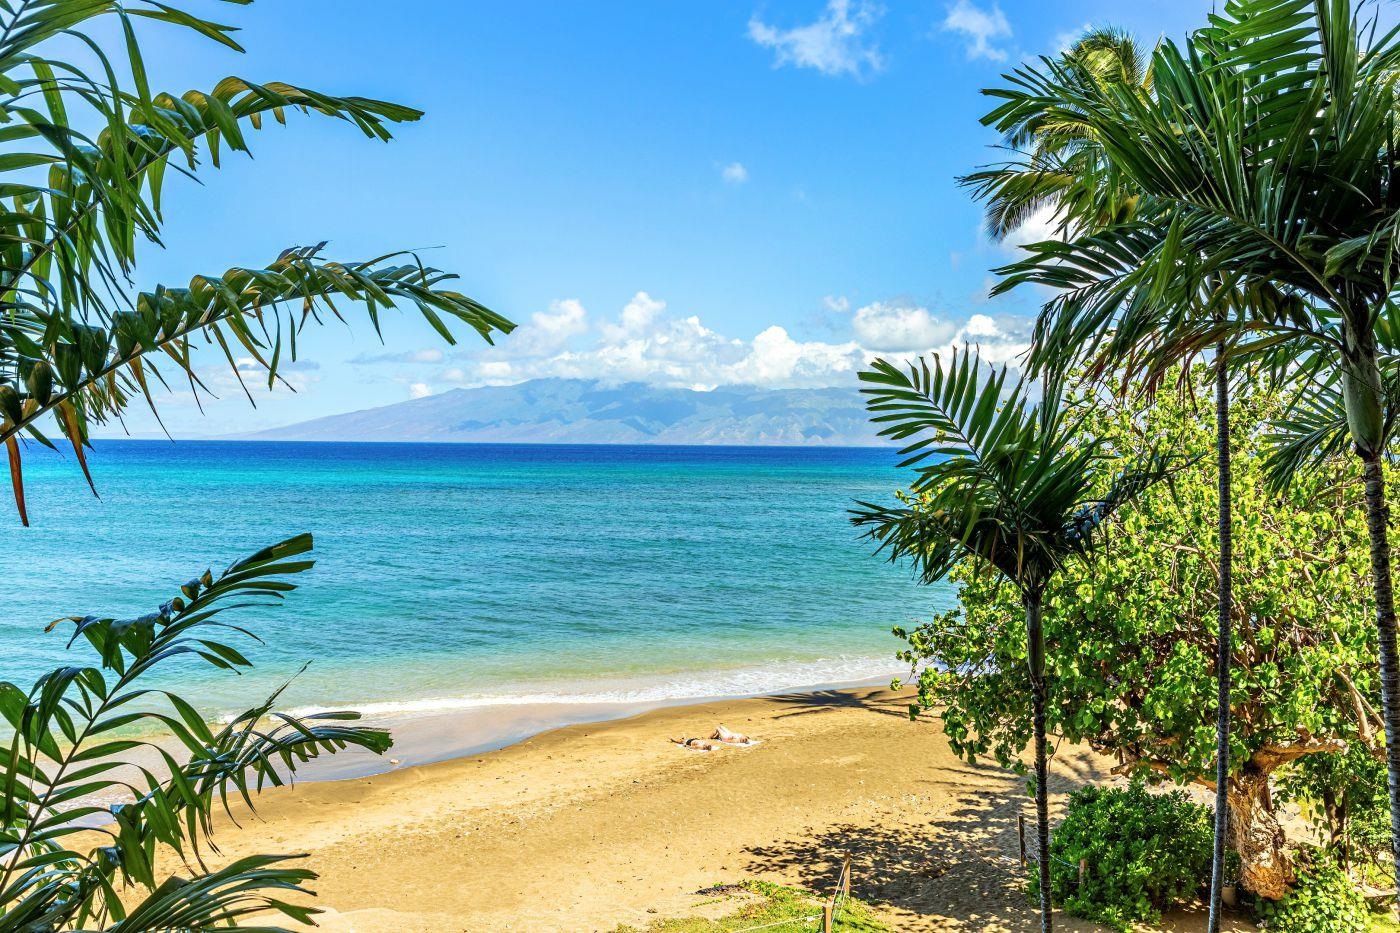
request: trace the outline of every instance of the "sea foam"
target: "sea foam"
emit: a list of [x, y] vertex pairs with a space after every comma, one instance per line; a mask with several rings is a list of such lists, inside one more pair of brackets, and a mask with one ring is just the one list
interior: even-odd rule
[[891, 658], [865, 657], [839, 657], [797, 661], [780, 661], [751, 667], [678, 673], [662, 677], [611, 678], [551, 685], [551, 689], [538, 689], [513, 693], [478, 693], [356, 703], [341, 707], [305, 706], [288, 711], [293, 715], [304, 716], [339, 709], [352, 709], [367, 717], [381, 718], [432, 714], [504, 706], [547, 705], [650, 705], [709, 699], [746, 697], [888, 683], [891, 678], [906, 673], [906, 669]]

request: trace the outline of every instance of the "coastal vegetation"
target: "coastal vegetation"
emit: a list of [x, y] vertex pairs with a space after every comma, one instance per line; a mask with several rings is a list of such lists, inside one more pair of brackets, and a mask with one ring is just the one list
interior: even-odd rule
[[[618, 927], [613, 933], [744, 933], [749, 930], [761, 929], [773, 933], [810, 933], [814, 928], [814, 920], [819, 923], [826, 899], [807, 890], [760, 881], [747, 881], [735, 885], [717, 886], [716, 905], [735, 900], [740, 904], [715, 920], [697, 917], [660, 920], [641, 929], [625, 925]], [[847, 933], [889, 933], [891, 928], [877, 917], [865, 903], [853, 898], [843, 898], [840, 910], [832, 917], [835, 928]]]
[[1082, 412], [1063, 403], [1059, 382], [1044, 384], [1040, 401], [1032, 405], [1024, 380], [1006, 387], [1006, 369], [989, 373], [975, 354], [953, 352], [945, 368], [943, 361], [911, 363], [907, 372], [882, 360], [862, 375], [869, 408], [883, 435], [904, 442], [902, 467], [915, 466], [917, 477], [895, 508], [862, 502], [852, 517], [892, 560], [909, 558], [922, 582], [933, 583], [968, 567], [1010, 585], [1020, 609], [1023, 660], [1016, 671], [1029, 671], [1029, 689], [1015, 692], [1028, 697], [1034, 755], [1038, 881], [1043, 929], [1052, 926], [1047, 731], [1049, 704], [1046, 661], [1045, 596], [1055, 579], [1075, 579], [1079, 564], [1111, 529], [1114, 513], [1170, 473], [1170, 457], [1144, 452], [1110, 478], [1099, 473], [1105, 453], [1103, 442], [1080, 431]]
[[[1225, 789], [1240, 885], [1265, 898], [1282, 898], [1296, 879], [1289, 842], [1278, 816], [1273, 781], [1294, 771], [1292, 798], [1335, 799], [1317, 812], [1328, 848], [1340, 856], [1350, 834], [1375, 818], [1374, 801], [1336, 796], [1347, 777], [1297, 770], [1315, 756], [1328, 768], [1349, 760], [1349, 748], [1380, 751], [1382, 730], [1372, 699], [1378, 691], [1363, 521], [1349, 502], [1344, 464], [1303, 476], [1282, 494], [1271, 493], [1258, 434], [1284, 407], [1264, 389], [1244, 386], [1236, 399], [1232, 444], [1240, 452], [1230, 494], [1241, 507], [1235, 581], [1240, 639], [1233, 647], [1231, 707], [1233, 767]], [[1049, 729], [1112, 756], [1123, 774], [1146, 773], [1214, 789], [1214, 594], [1219, 572], [1209, 531], [1215, 507], [1214, 432], [1190, 394], [1162, 393], [1150, 404], [1105, 400], [1084, 388], [1068, 404], [1093, 412], [1078, 425], [1083, 439], [1114, 453], [1104, 467], [1109, 473], [1131, 464], [1137, 446], [1146, 443], [1178, 451], [1190, 464], [1141, 496], [1104, 547], [1088, 555], [1083, 574], [1052, 580], [1045, 597]], [[917, 667], [918, 709], [939, 708], [949, 741], [960, 755], [1018, 766], [1031, 714], [1021, 684], [1026, 663], [1019, 600], [991, 574], [969, 565], [959, 570], [960, 607], [901, 634], [910, 642], [904, 658]], [[1198, 366], [1193, 384], [1208, 391], [1213, 367]], [[1360, 861], [1365, 846], [1352, 845], [1350, 859]]]
[[[1099, 378], [1112, 371], [1121, 379], [1159, 372], [1168, 364], [1191, 360], [1209, 338], [1216, 336], [1214, 385], [1217, 481], [1216, 525], [1218, 574], [1214, 662], [1216, 681], [1215, 813], [1208, 929], [1218, 930], [1224, 879], [1227, 800], [1225, 794], [1230, 768], [1230, 712], [1233, 596], [1230, 402], [1231, 398], [1230, 344], [1220, 336], [1221, 307], [1275, 297], [1218, 277], [1203, 279], [1197, 292], [1184, 289], [1178, 296], [1184, 303], [1174, 317], [1160, 315], [1153, 326], [1122, 327], [1118, 316], [1107, 312], [1090, 322], [1099, 332], [1083, 331], [1066, 345], [1042, 344], [1030, 356], [1031, 369], [1065, 370], [1065, 360], [1085, 355], [1090, 374]], [[1073, 108], [1028, 108], [1020, 98], [993, 90], [987, 94], [1010, 98], [982, 121], [1004, 133], [1008, 158], [960, 179], [985, 205], [988, 231], [1003, 240], [1037, 212], [1050, 212], [1059, 237], [1103, 234], [1158, 211], [1148, 192], [1135, 184], [1131, 175], [1116, 169], [1104, 136]], [[1146, 106], [1154, 94], [1152, 61], [1130, 34], [1110, 28], [1087, 31], [1051, 64], [1061, 79], [1090, 93], [1130, 98]], [[1108, 348], [1096, 350], [1099, 341], [1107, 339]]]
[[[1029, 257], [1007, 269], [1000, 291], [1031, 281], [1057, 288], [1036, 332], [1042, 359], [1072, 355], [1088, 336], [1115, 328], [1105, 352], [1125, 354], [1147, 334], [1149, 347], [1199, 349], [1220, 344], [1234, 363], [1262, 354], [1280, 379], [1309, 386], [1301, 419], [1281, 417], [1272, 460], [1280, 483], [1294, 470], [1349, 445], [1360, 461], [1356, 481], [1366, 496], [1353, 504], [1366, 517], [1393, 831], [1400, 839], [1400, 685], [1384, 471], [1393, 397], [1383, 367], [1397, 254], [1392, 247], [1393, 74], [1400, 47], [1396, 33], [1375, 29], [1366, 4], [1258, 0], [1234, 3], [1183, 42], [1162, 41], [1152, 58], [1153, 94], [1123, 95], [1101, 85], [1070, 79], [1052, 62], [1024, 69], [999, 91], [1002, 114], [1075, 112], [1143, 200], [1130, 220], [1031, 246]], [[1218, 323], [1206, 344], [1206, 332], [1178, 327], [1203, 310]]]
[[[222, 617], [227, 610], [267, 609], [297, 587], [291, 578], [310, 569], [311, 536], [305, 534], [254, 553], [217, 574], [205, 570], [152, 612], [132, 619], [77, 615], [51, 623], [91, 657], [40, 676], [30, 688], [0, 681], [0, 713], [9, 727], [0, 792], [0, 929], [15, 930], [117, 929], [122, 930], [268, 929], [266, 918], [277, 913], [304, 923], [319, 911], [296, 901], [315, 874], [285, 855], [246, 856], [214, 869], [205, 864], [215, 817], [234, 798], [251, 804], [254, 792], [287, 782], [304, 762], [353, 746], [382, 754], [392, 743], [386, 731], [353, 725], [357, 712], [324, 712], [298, 718], [276, 710], [277, 692], [218, 726], [197, 701], [158, 686], [167, 668], [196, 665], [233, 674], [252, 665], [230, 638], [253, 641], [257, 636]], [[188, 877], [171, 874], [163, 861], [182, 863]]]
[[[1208, 929], [1219, 929], [1227, 842], [1239, 858], [1239, 881], [1276, 929], [1343, 923], [1350, 898], [1331, 897], [1337, 863], [1353, 870], [1348, 882], [1373, 879], [1375, 785], [1366, 754], [1386, 763], [1390, 832], [1384, 871], [1400, 873], [1400, 692], [1385, 469], [1397, 409], [1393, 289], [1400, 263], [1395, 243], [1395, 72], [1400, 63], [1400, 31], [1378, 29], [1376, 4], [1312, 0], [1234, 0], [1181, 42], [1165, 39], [1147, 57], [1122, 33], [1094, 32], [1063, 54], [1007, 73], [984, 122], [1007, 134], [1008, 160], [964, 179], [988, 203], [990, 227], [1003, 235], [1040, 210], [1052, 217], [1053, 233], [1000, 272], [994, 295], [1032, 283], [1052, 292], [1036, 325], [1028, 368], [1054, 383], [1073, 371], [1085, 376], [1078, 445], [1128, 458], [1143, 444], [1166, 443], [1194, 464], [1169, 485], [1148, 491], [1077, 582], [1064, 576], [1047, 585], [1043, 613], [1007, 589], [989, 561], [966, 560], [948, 569], [962, 585], [961, 608], [905, 633], [919, 676], [919, 709], [939, 704], [950, 742], [967, 757], [989, 754], [1015, 768], [1030, 741], [1040, 776], [1044, 712], [1057, 734], [1118, 755], [1120, 772], [1209, 785], [1217, 793]], [[954, 478], [980, 460], [1026, 456], [1016, 443], [968, 452], [957, 429], [927, 421], [923, 447], [967, 462], [947, 469], [933, 496], [924, 471], [911, 488], [907, 526], [920, 529], [895, 556], [913, 556], [916, 566], [949, 546], [943, 518], [960, 507], [982, 513], [979, 490]], [[1275, 784], [1316, 815], [1322, 847], [1295, 860], [1272, 806]], [[1201, 357], [1208, 357], [1216, 406], [1213, 438], [1197, 423]], [[997, 414], [1019, 406], [990, 394], [969, 399], [966, 410]], [[1283, 920], [1307, 902], [1306, 923]], [[864, 378], [885, 378], [880, 363]]]
[[1139, 776], [1126, 788], [1087, 785], [1073, 792], [1052, 840], [1050, 871], [1053, 897], [1070, 912], [1127, 932], [1136, 924], [1158, 922], [1163, 910], [1191, 900], [1212, 856], [1211, 810], [1189, 800], [1185, 792], [1151, 793]]

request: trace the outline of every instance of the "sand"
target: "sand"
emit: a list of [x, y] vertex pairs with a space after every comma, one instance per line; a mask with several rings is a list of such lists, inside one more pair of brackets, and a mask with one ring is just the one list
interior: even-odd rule
[[[654, 710], [623, 720], [566, 726], [492, 752], [355, 779], [307, 783], [263, 794], [257, 819], [221, 828], [217, 837], [225, 858], [255, 852], [308, 852], [328, 931], [589, 931], [696, 913], [707, 899], [695, 893], [705, 886], [754, 878], [830, 889], [843, 852], [853, 858], [854, 893], [876, 905], [896, 930], [1032, 930], [1036, 919], [1017, 861], [1016, 813], [1032, 814], [1023, 779], [992, 766], [972, 766], [954, 757], [934, 721], [909, 722], [905, 700], [877, 688], [716, 702]], [[1107, 762], [1080, 748], [1061, 748], [1055, 759], [1051, 789], [1057, 809], [1073, 786], [1107, 778]], [[708, 733], [719, 723], [761, 739], [761, 745], [707, 753], [682, 750], [667, 739]], [[1202, 916], [1190, 911], [1168, 918], [1167, 929], [1204, 929]], [[1062, 917], [1057, 930], [1100, 929]]]

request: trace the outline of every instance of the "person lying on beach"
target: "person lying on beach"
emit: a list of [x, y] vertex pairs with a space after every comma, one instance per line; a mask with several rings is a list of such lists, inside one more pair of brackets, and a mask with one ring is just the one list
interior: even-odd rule
[[712, 751], [723, 747], [723, 743], [698, 737], [688, 738], [674, 738], [670, 739], [671, 742], [687, 749], [703, 751]]
[[756, 744], [747, 735], [734, 732], [728, 729], [721, 724], [710, 737], [713, 740], [717, 740], [726, 744], [743, 745]]
[[673, 743], [688, 749], [704, 751], [714, 751], [727, 745], [743, 747], [758, 744], [746, 735], [734, 732], [720, 725], [710, 737], [704, 738], [697, 737], [693, 738], [670, 739]]

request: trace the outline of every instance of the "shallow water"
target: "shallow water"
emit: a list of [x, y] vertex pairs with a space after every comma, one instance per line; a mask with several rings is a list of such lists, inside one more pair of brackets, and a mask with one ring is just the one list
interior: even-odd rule
[[150, 611], [196, 573], [305, 530], [315, 533], [317, 564], [283, 606], [227, 614], [266, 640], [245, 650], [258, 666], [241, 677], [207, 669], [174, 671], [174, 686], [197, 687], [203, 708], [224, 713], [247, 707], [293, 676], [282, 705], [295, 708], [355, 707], [377, 714], [427, 713], [506, 704], [652, 702], [685, 698], [766, 693], [815, 684], [854, 682], [898, 672], [891, 628], [950, 606], [951, 588], [916, 588], [907, 571], [876, 559], [845, 518], [852, 499], [886, 498], [900, 481], [890, 449], [837, 449], [106, 441], [89, 457], [103, 498], [93, 500], [73, 460], [31, 446], [25, 458], [32, 529], [9, 517], [0, 583], [0, 676], [25, 682], [58, 663], [89, 663], [89, 653], [42, 627], [60, 614], [132, 615]]

